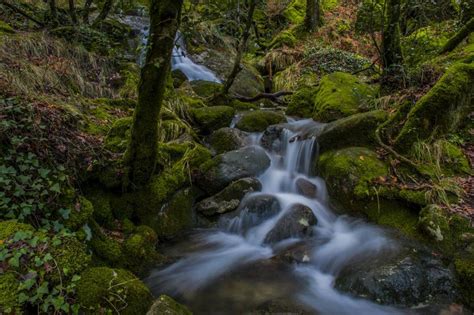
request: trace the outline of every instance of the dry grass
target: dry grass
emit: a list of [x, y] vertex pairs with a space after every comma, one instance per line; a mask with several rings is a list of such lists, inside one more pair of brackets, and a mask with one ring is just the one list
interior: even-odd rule
[[52, 38], [44, 33], [25, 33], [11, 36], [4, 36], [0, 42], [0, 85], [6, 94], [35, 98], [46, 96], [56, 98], [85, 97], [93, 98], [100, 97], [114, 97], [115, 93], [110, 83], [117, 75], [114, 70], [113, 62], [99, 56], [92, 54], [81, 47], [71, 45], [61, 40]]

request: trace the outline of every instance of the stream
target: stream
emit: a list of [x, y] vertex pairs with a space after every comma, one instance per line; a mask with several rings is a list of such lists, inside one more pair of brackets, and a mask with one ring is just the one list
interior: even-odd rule
[[[221, 217], [215, 229], [197, 231], [183, 242], [170, 249], [170, 253], [179, 253], [180, 259], [166, 268], [154, 271], [146, 281], [155, 294], [166, 293], [184, 301], [197, 314], [237, 314], [248, 313], [263, 303], [283, 300], [291, 305], [302, 305], [307, 314], [402, 314], [406, 312], [340, 293], [334, 287], [335, 281], [342, 269], [356, 261], [369, 263], [375, 257], [396, 249], [396, 245], [381, 229], [346, 216], [335, 215], [328, 206], [328, 197], [324, 182], [321, 178], [312, 176], [312, 166], [317, 154], [317, 144], [315, 139], [300, 141], [291, 141], [300, 131], [318, 125], [311, 120], [291, 121], [278, 140], [281, 145], [277, 151], [265, 151], [271, 159], [271, 166], [259, 178], [263, 191], [247, 195], [235, 212]], [[311, 226], [307, 237], [290, 236], [272, 243], [266, 238], [280, 221], [298, 205], [308, 207], [317, 219], [317, 224]], [[265, 207], [252, 211], [247, 206], [260, 197], [275, 198], [279, 204], [279, 210], [269, 215], [259, 215], [267, 211]], [[279, 258], [288, 250], [295, 247], [306, 249], [301, 263], [288, 263]], [[299, 192], [297, 182], [302, 179], [314, 185], [317, 189], [313, 197], [304, 196]], [[249, 140], [252, 146], [260, 146], [261, 134], [251, 134]]]

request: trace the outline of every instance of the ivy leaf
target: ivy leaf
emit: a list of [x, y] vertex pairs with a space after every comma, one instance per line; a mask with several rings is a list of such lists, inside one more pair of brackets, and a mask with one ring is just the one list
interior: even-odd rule
[[70, 214], [71, 210], [69, 209], [63, 208], [59, 210], [60, 215], [66, 220], [69, 219]]
[[60, 187], [59, 183], [55, 183], [54, 185], [50, 187], [50, 190], [57, 193], [60, 193]]

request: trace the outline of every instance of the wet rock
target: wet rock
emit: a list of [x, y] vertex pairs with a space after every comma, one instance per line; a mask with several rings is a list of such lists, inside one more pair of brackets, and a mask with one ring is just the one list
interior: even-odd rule
[[150, 309], [146, 315], [192, 315], [192, 312], [185, 306], [177, 302], [168, 296], [162, 295], [156, 300], [155, 300]]
[[261, 190], [262, 187], [260, 182], [254, 178], [243, 178], [232, 183], [217, 194], [201, 201], [197, 205], [197, 211], [207, 216], [211, 216], [228, 212], [235, 210], [239, 206], [240, 202], [247, 193]]
[[402, 253], [388, 260], [379, 262], [373, 261], [364, 266], [354, 266], [343, 274], [337, 282], [336, 286], [342, 290], [361, 297], [368, 298], [382, 304], [412, 306], [434, 302], [439, 303], [456, 301], [457, 297], [456, 282], [454, 273], [451, 269], [444, 265], [439, 256], [435, 256], [431, 251], [416, 245], [405, 248]]
[[187, 78], [183, 71], [179, 69], [174, 69], [171, 74], [172, 76], [173, 82], [173, 86], [176, 88], [180, 87], [187, 79]]
[[249, 132], [263, 132], [268, 126], [282, 123], [286, 122], [286, 117], [282, 113], [271, 111], [258, 110], [254, 111], [248, 112], [242, 115], [241, 119], [237, 122], [236, 127], [241, 130]]
[[264, 132], [260, 141], [261, 146], [270, 151], [276, 152], [280, 152], [282, 148], [281, 137], [282, 134], [285, 129], [285, 124], [281, 124], [277, 125], [272, 125], [267, 128]]
[[213, 95], [217, 92], [222, 88], [222, 84], [214, 82], [208, 81], [198, 80], [194, 80], [190, 82], [193, 90], [198, 96], [205, 97], [209, 97]]
[[298, 193], [299, 193], [306, 197], [311, 198], [315, 198], [317, 193], [317, 186], [308, 180], [304, 178], [298, 178], [295, 183]]
[[230, 151], [239, 149], [243, 147], [247, 144], [246, 138], [246, 134], [238, 129], [225, 127], [215, 131], [209, 138], [209, 142], [212, 148], [219, 154]]
[[263, 173], [269, 167], [271, 162], [270, 159], [262, 148], [253, 146], [251, 147], [245, 147], [241, 149], [228, 152], [217, 156], [201, 166], [200, 173], [197, 177], [196, 184], [205, 191], [211, 195], [212, 195], [218, 192], [235, 180], [247, 177], [256, 177]]
[[290, 209], [287, 214], [280, 218], [275, 226], [266, 236], [264, 242], [268, 244], [276, 243], [285, 239], [293, 237], [304, 237], [312, 235], [312, 226], [317, 223], [317, 219], [313, 213], [311, 209], [303, 205], [297, 204]]
[[275, 259], [289, 263], [307, 263], [311, 262], [312, 256], [312, 252], [314, 251], [315, 245], [307, 241], [299, 242], [295, 244], [289, 245], [291, 246], [285, 248], [276, 254], [274, 258]]

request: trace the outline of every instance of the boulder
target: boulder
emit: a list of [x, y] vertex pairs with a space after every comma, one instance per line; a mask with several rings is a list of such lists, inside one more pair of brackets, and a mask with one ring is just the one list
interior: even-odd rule
[[247, 177], [256, 177], [263, 173], [269, 167], [271, 162], [264, 150], [258, 147], [253, 146], [249, 147], [245, 147], [241, 149], [228, 152], [217, 156], [211, 160], [205, 163], [201, 166], [199, 174], [196, 180], [196, 184], [205, 191], [212, 195], [218, 192], [235, 180]]
[[291, 97], [288, 106], [286, 110], [286, 115], [299, 117], [302, 118], [312, 118], [314, 107], [314, 102], [315, 92], [317, 89], [310, 87], [303, 87], [295, 92]]
[[233, 182], [217, 194], [199, 202], [196, 207], [197, 211], [207, 216], [211, 216], [232, 211], [237, 209], [241, 201], [247, 193], [261, 190], [262, 187], [260, 182], [254, 178], [243, 178]]
[[337, 281], [336, 286], [340, 290], [375, 301], [381, 304], [411, 306], [424, 304], [448, 302], [456, 301], [458, 294], [454, 272], [444, 264], [438, 255], [433, 254], [431, 250], [416, 244], [403, 245], [403, 249], [398, 255], [371, 260], [369, 264], [357, 264], [352, 266], [341, 275]]
[[173, 81], [173, 86], [176, 88], [180, 87], [187, 79], [187, 77], [182, 70], [178, 69], [174, 69], [171, 74]]
[[260, 140], [260, 145], [266, 149], [267, 150], [275, 152], [280, 152], [282, 148], [281, 138], [282, 134], [285, 129], [286, 125], [284, 124], [280, 124], [276, 125], [272, 125], [265, 129], [265, 130]]
[[222, 84], [214, 82], [209, 81], [197, 80], [193, 80], [195, 81], [191, 81], [191, 86], [193, 90], [198, 96], [205, 97], [210, 97], [222, 89]]
[[246, 139], [247, 135], [243, 132], [238, 129], [226, 127], [227, 128], [222, 128], [213, 132], [209, 138], [210, 147], [215, 150], [217, 154], [225, 153], [226, 152], [239, 149], [245, 146], [247, 143]]
[[381, 110], [377, 110], [364, 113], [355, 114], [332, 122], [324, 126], [324, 127], [317, 137], [320, 153], [330, 150], [338, 149], [351, 146], [372, 146], [376, 144], [375, 135], [375, 131], [379, 125], [387, 119], [387, 113]]
[[295, 183], [297, 191], [302, 195], [308, 198], [315, 198], [317, 194], [317, 186], [308, 180], [304, 178], [298, 178]]
[[191, 115], [194, 121], [199, 128], [203, 134], [209, 134], [213, 131], [224, 127], [228, 127], [231, 123], [235, 113], [235, 111], [232, 107], [226, 106], [216, 106], [212, 107], [195, 108], [190, 110]]
[[263, 132], [268, 126], [282, 123], [286, 122], [286, 117], [282, 113], [270, 111], [258, 110], [249, 112], [243, 114], [241, 118], [236, 125], [238, 129], [249, 132]]
[[150, 309], [145, 315], [192, 315], [192, 312], [185, 306], [177, 302], [170, 297], [165, 295], [161, 295], [157, 300], [155, 300]]
[[325, 76], [321, 79], [319, 87], [315, 97], [313, 117], [314, 121], [328, 122], [352, 115], [366, 110], [371, 101], [375, 98], [378, 90], [364, 83], [356, 77], [350, 74], [341, 72], [335, 72]]
[[288, 212], [280, 218], [274, 227], [266, 236], [264, 242], [268, 244], [272, 244], [293, 237], [301, 238], [304, 237], [311, 236], [312, 232], [312, 226], [317, 223], [317, 219], [310, 208], [300, 204], [298, 204], [291, 207]]

